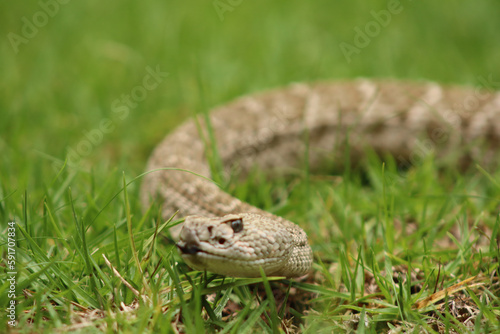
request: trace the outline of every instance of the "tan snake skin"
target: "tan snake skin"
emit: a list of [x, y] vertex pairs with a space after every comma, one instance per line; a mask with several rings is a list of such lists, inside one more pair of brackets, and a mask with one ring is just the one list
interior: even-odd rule
[[[368, 147], [380, 153], [393, 155], [400, 164], [410, 166], [415, 162], [418, 155], [432, 153], [441, 158], [458, 154], [463, 162], [474, 160], [488, 165], [497, 163], [500, 143], [500, 93], [491, 90], [441, 86], [434, 83], [410, 83], [394, 81], [356, 81], [308, 84], [293, 84], [285, 88], [243, 97], [217, 108], [210, 113], [211, 124], [221, 162], [226, 174], [243, 176], [255, 165], [266, 172], [283, 173], [303, 166], [308, 141], [308, 159], [312, 168], [317, 168], [326, 160], [342, 157], [347, 137], [352, 159], [359, 160]], [[147, 174], [142, 187], [142, 200], [146, 207], [154, 197], [163, 201], [163, 218], [167, 219], [179, 209], [179, 217], [188, 216], [183, 225], [178, 246], [184, 260], [193, 268], [230, 276], [252, 277], [259, 276], [261, 267], [268, 276], [297, 277], [309, 272], [312, 261], [312, 252], [305, 232], [295, 224], [245, 203], [221, 190], [218, 186], [202, 177], [183, 171], [163, 170]], [[210, 178], [211, 174], [206, 157], [212, 146], [201, 139], [200, 134], [209, 139], [207, 128], [200, 116], [200, 128], [193, 119], [179, 127], [158, 145], [149, 160], [147, 171], [168, 166], [185, 169]], [[173, 235], [180, 235], [174, 229]]]

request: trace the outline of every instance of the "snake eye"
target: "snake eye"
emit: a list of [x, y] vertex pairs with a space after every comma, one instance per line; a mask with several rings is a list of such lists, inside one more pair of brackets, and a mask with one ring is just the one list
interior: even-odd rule
[[231, 227], [235, 233], [241, 232], [243, 229], [243, 223], [242, 219], [236, 219], [231, 221]]

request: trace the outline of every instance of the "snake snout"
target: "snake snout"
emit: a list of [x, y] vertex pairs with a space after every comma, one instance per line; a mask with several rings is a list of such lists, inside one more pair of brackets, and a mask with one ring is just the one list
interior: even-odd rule
[[201, 251], [201, 247], [200, 242], [198, 238], [195, 233], [191, 229], [183, 228], [181, 232], [181, 238], [180, 240], [176, 245], [182, 254], [195, 254]]

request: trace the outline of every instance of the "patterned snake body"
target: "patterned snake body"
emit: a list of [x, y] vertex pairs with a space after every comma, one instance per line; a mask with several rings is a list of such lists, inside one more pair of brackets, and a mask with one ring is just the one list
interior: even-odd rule
[[[312, 169], [320, 167], [326, 160], [344, 156], [346, 144], [352, 159], [359, 160], [368, 147], [378, 153], [393, 155], [400, 164], [409, 166], [414, 164], [419, 155], [432, 153], [441, 158], [459, 154], [463, 163], [473, 159], [485, 164], [495, 164], [498, 160], [498, 149], [500, 145], [500, 92], [452, 87], [445, 88], [435, 83], [409, 83], [394, 81], [358, 81], [311, 84], [294, 84], [284, 88], [241, 98], [215, 109], [210, 115], [210, 124], [221, 163], [226, 174], [243, 176], [256, 165], [272, 173], [285, 173], [300, 167], [307, 158]], [[144, 205], [148, 205], [152, 198], [160, 198], [163, 203], [162, 217], [167, 219], [178, 210], [181, 216], [187, 216], [181, 231], [172, 230], [172, 234], [179, 238], [178, 247], [184, 260], [193, 268], [231, 276], [252, 277], [260, 276], [261, 269], [269, 276], [297, 277], [309, 272], [313, 255], [304, 230], [290, 221], [254, 207], [224, 192], [216, 184], [198, 175], [209, 178], [211, 174], [206, 155], [214, 154], [213, 147], [206, 139], [210, 137], [205, 123], [200, 119], [200, 127], [191, 119], [171, 133], [157, 146], [149, 160], [147, 170], [170, 167], [188, 170], [200, 175], [180, 170], [162, 170], [148, 174], [143, 182], [142, 195]]]

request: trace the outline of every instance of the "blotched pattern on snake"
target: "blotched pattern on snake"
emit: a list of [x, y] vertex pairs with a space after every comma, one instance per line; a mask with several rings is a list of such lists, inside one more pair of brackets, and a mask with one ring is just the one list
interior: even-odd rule
[[[283, 173], [300, 166], [305, 157], [306, 143], [304, 133], [308, 134], [307, 144], [309, 164], [314, 168], [327, 158], [342, 157], [348, 140], [351, 159], [359, 160], [368, 147], [378, 153], [393, 155], [397, 161], [407, 161], [419, 145], [431, 146], [438, 157], [460, 153], [462, 162], [474, 160], [487, 165], [497, 163], [500, 143], [500, 92], [454, 87], [444, 87], [435, 83], [412, 83], [393, 81], [355, 80], [357, 81], [308, 84], [293, 84], [284, 88], [243, 97], [210, 112], [210, 124], [220, 160], [225, 171], [231, 173], [237, 172], [242, 177], [256, 165], [264, 171]], [[142, 186], [142, 200], [146, 207], [154, 197], [162, 202], [162, 217], [167, 219], [178, 210], [180, 218], [188, 215], [181, 230], [171, 230], [179, 239], [178, 247], [184, 260], [193, 268], [231, 276], [250, 277], [261, 276], [260, 267], [269, 276], [297, 277], [309, 272], [313, 258], [306, 234], [298, 225], [241, 201], [222, 191], [216, 184], [200, 176], [211, 177], [207, 156], [213, 147], [203, 139], [210, 138], [205, 122], [200, 118], [198, 127], [194, 120], [188, 121], [166, 137], [155, 149], [148, 162], [147, 170], [170, 167], [188, 170], [194, 173], [177, 170], [160, 170], [147, 175]]]

